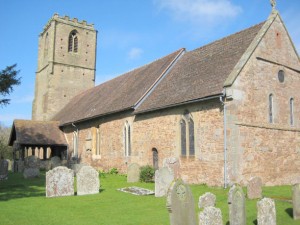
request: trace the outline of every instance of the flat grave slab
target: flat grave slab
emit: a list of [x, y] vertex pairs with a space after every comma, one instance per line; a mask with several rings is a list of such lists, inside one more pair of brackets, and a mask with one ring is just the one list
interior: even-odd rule
[[135, 195], [143, 196], [144, 195], [153, 195], [155, 194], [154, 191], [147, 189], [139, 187], [133, 186], [131, 187], [126, 187], [118, 189], [117, 190], [127, 193], [129, 193]]

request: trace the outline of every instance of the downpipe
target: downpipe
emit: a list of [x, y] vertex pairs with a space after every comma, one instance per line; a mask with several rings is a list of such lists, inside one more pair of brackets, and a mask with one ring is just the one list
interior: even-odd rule
[[[220, 102], [222, 103], [223, 107], [223, 115], [224, 135], [224, 187], [226, 190], [227, 186], [227, 127], [226, 110], [226, 104], [223, 100], [223, 97], [225, 101], [225, 94], [223, 94], [223, 96], [220, 96]], [[225, 93], [225, 91], [223, 92]]]

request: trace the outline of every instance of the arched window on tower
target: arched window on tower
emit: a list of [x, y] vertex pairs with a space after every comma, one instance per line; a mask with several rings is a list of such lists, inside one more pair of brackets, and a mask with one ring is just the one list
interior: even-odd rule
[[68, 51], [69, 52], [73, 52], [77, 53], [78, 51], [78, 32], [75, 30], [73, 30], [69, 35]]
[[269, 97], [269, 123], [273, 123], [274, 121], [274, 116], [273, 109], [274, 111], [273, 106], [274, 108], [273, 103], [273, 94], [270, 94]]
[[48, 33], [46, 33], [44, 45], [44, 57], [45, 59], [48, 55], [49, 42]]

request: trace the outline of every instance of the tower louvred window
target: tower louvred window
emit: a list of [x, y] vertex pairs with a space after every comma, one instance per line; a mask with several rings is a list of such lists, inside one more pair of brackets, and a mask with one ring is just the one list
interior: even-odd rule
[[78, 51], [78, 32], [75, 30], [74, 30], [70, 33], [69, 37], [68, 50], [68, 52], [73, 52], [77, 53]]

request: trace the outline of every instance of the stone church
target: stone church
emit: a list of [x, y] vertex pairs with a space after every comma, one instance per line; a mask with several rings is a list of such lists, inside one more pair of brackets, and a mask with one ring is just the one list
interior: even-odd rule
[[234, 183], [246, 184], [251, 177], [260, 176], [265, 185], [279, 185], [292, 183], [299, 179], [300, 167], [300, 66], [298, 53], [278, 12], [274, 8], [268, 19], [261, 23], [191, 51], [182, 48], [141, 67], [94, 87], [97, 32], [91, 24], [55, 14], [49, 21], [39, 36], [38, 68], [36, 74], [35, 96], [32, 109], [32, 120], [14, 120], [9, 144], [14, 146], [14, 157], [22, 159], [30, 154], [34, 154], [45, 160], [52, 156], [59, 156], [64, 159], [87, 163], [100, 170], [115, 168], [126, 174], [128, 164], [152, 165], [156, 168], [161, 167], [164, 159], [174, 157], [178, 159], [180, 166], [180, 177], [190, 183], [202, 183], [218, 186]]

